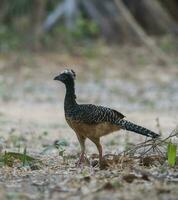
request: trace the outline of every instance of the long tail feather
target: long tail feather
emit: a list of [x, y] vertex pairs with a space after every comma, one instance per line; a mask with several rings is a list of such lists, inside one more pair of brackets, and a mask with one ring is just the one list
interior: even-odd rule
[[141, 126], [135, 124], [126, 120], [122, 119], [118, 119], [116, 122], [116, 124], [120, 126], [123, 129], [137, 133], [148, 137], [155, 138], [159, 137], [160, 135], [152, 131]]

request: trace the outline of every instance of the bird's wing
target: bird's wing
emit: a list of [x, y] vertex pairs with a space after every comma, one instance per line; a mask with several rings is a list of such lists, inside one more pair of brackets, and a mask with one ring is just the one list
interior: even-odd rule
[[92, 123], [110, 122], [111, 122], [117, 119], [121, 119], [125, 117], [124, 115], [117, 111], [106, 107], [93, 105], [91, 104], [80, 104], [78, 108], [75, 114], [76, 115], [73, 115], [75, 119], [81, 121], [81, 122]]

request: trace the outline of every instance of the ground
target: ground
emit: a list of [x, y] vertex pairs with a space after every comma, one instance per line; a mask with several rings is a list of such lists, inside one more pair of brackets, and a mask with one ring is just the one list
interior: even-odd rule
[[[64, 119], [63, 104], [65, 89], [61, 83], [53, 81], [54, 76], [66, 68], [72, 68], [77, 72], [76, 91], [78, 103], [93, 103], [111, 107], [123, 113], [129, 120], [146, 127], [157, 132], [161, 131], [164, 137], [168, 136], [177, 125], [178, 93], [178, 59], [173, 54], [171, 65], [156, 59], [149, 51], [142, 47], [112, 47], [102, 46], [86, 51], [79, 49], [77, 53], [71, 55], [65, 52], [51, 53], [14, 52], [0, 55], [0, 148], [2, 156], [5, 152], [19, 152], [23, 154], [25, 147], [28, 154], [37, 160], [32, 164], [20, 162], [17, 158], [10, 163], [1, 160], [0, 175], [0, 199], [107, 199], [177, 199], [177, 168], [167, 168], [167, 166], [158, 164], [147, 167], [138, 164], [138, 162], [127, 157], [116, 157], [122, 161], [113, 162], [107, 169], [102, 170], [87, 163], [80, 168], [75, 168], [75, 162], [79, 154], [80, 148], [74, 132], [69, 128]], [[120, 131], [102, 138], [105, 155], [116, 156], [125, 149], [127, 145], [136, 144], [146, 141], [144, 137], [136, 134]], [[90, 161], [97, 153], [95, 146], [87, 140], [87, 155]], [[55, 140], [59, 145], [53, 149]], [[143, 176], [143, 172], [151, 174]]]

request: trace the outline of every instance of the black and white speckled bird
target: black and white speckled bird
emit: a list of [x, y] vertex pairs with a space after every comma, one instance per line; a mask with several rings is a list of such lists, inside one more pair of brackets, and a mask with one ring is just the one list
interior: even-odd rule
[[75, 71], [71, 70], [65, 70], [53, 79], [60, 81], [64, 83], [66, 87], [66, 93], [64, 103], [65, 118], [70, 127], [75, 131], [81, 147], [81, 154], [78, 163], [79, 164], [84, 161], [85, 147], [85, 141], [87, 137], [93, 142], [94, 142], [99, 152], [99, 159], [101, 165], [102, 163], [102, 147], [100, 143], [100, 137], [121, 129], [123, 129], [137, 133], [146, 136], [150, 137], [155, 138], [159, 137], [159, 135], [143, 127], [137, 125], [124, 119], [124, 115], [117, 111], [107, 107], [92, 105], [94, 104], [79, 104], [76, 102], [75, 87], [74, 81], [76, 77]]

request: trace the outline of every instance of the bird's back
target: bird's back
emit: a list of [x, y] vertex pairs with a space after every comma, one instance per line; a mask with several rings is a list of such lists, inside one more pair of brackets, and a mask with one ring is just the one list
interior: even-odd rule
[[106, 122], [114, 123], [115, 120], [124, 118], [124, 115], [117, 111], [103, 106], [98, 106], [91, 104], [79, 104], [81, 105], [77, 105], [70, 109], [65, 111], [66, 117], [68, 117], [74, 120], [75, 120], [86, 123], [91, 124]]

